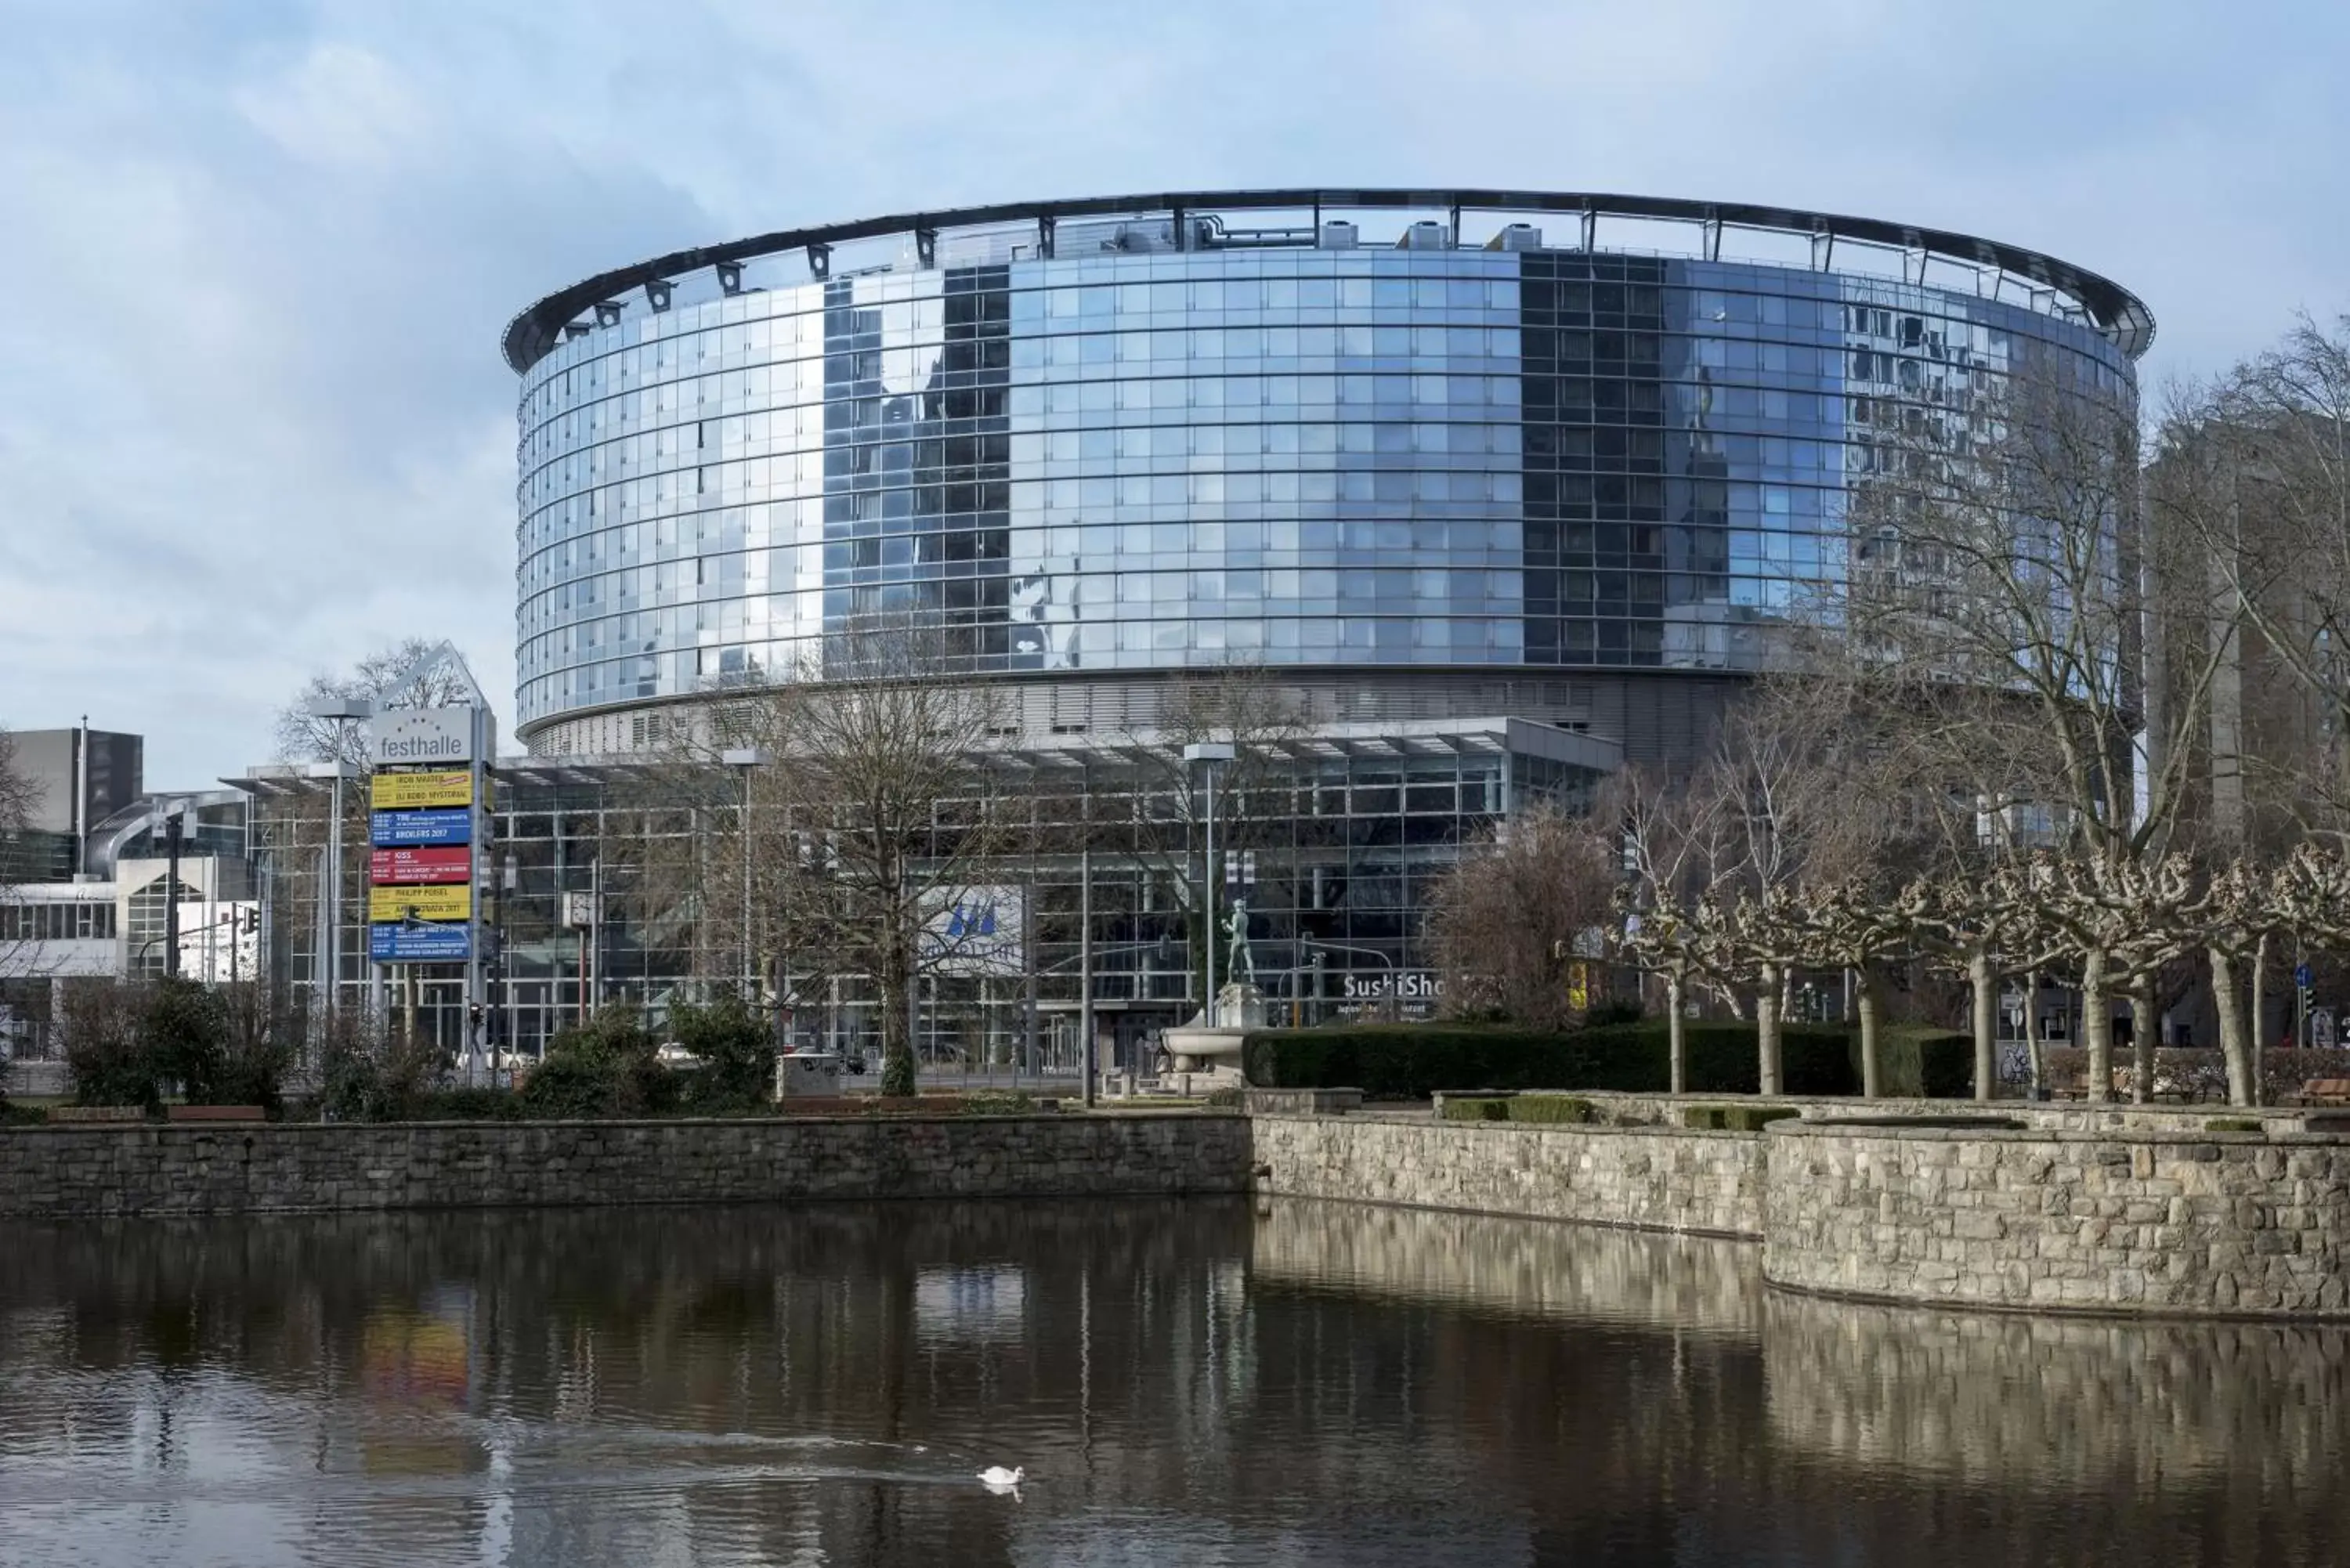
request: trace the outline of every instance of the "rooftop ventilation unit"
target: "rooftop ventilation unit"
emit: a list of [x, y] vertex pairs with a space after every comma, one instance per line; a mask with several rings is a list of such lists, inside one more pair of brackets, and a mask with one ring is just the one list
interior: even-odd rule
[[1349, 222], [1334, 220], [1326, 222], [1321, 226], [1319, 249], [1355, 249], [1358, 243], [1358, 231], [1357, 225]]
[[1171, 223], [1121, 223], [1118, 227], [1114, 239], [1105, 244], [1104, 248], [1131, 253], [1148, 253], [1172, 249]]
[[1543, 233], [1538, 227], [1523, 223], [1513, 223], [1503, 227], [1488, 241], [1484, 248], [1489, 250], [1515, 252], [1540, 250], [1543, 244]]
[[1449, 241], [1444, 226], [1433, 221], [1419, 221], [1409, 224], [1397, 241], [1397, 248], [1413, 250], [1440, 250], [1449, 248]]

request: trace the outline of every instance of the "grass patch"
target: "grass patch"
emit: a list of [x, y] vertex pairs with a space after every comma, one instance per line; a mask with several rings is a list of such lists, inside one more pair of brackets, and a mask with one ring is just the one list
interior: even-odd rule
[[2243, 1117], [2219, 1117], [2206, 1121], [2203, 1127], [2206, 1131], [2219, 1133], [2258, 1133], [2265, 1130], [2263, 1122], [2258, 1118]]

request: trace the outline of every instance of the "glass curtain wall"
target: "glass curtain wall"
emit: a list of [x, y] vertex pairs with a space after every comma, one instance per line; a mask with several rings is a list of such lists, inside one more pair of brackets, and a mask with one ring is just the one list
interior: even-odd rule
[[872, 618], [941, 628], [956, 670], [988, 672], [1166, 670], [1244, 659], [1278, 666], [1755, 668], [1803, 586], [1840, 571], [1843, 493], [1887, 429], [1952, 408], [2034, 352], [2096, 385], [2127, 387], [2127, 357], [2088, 326], [1952, 290], [1789, 266], [1565, 251], [1292, 250], [1099, 255], [873, 274], [720, 300], [594, 329], [554, 350], [524, 379], [518, 630], [525, 730], [574, 711], [689, 694], [757, 672], [798, 671], [821, 636]]
[[[1598, 774], [1541, 758], [1466, 752], [1261, 763], [1230, 781], [1218, 810], [1218, 849], [1240, 855], [1251, 876], [1227, 891], [1219, 874], [1218, 965], [1228, 980], [1234, 894], [1244, 903], [1249, 974], [1275, 1022], [1311, 1022], [1380, 1008], [1399, 992], [1410, 1010], [1432, 1006], [1434, 979], [1420, 940], [1419, 913], [1432, 882], [1515, 801], [1586, 799]], [[599, 1005], [633, 1003], [658, 1019], [671, 1002], [734, 990], [744, 965], [733, 918], [739, 805], [730, 780], [702, 793], [642, 766], [608, 768], [573, 783], [501, 782], [489, 912], [498, 946], [487, 971], [492, 1029], [500, 1049], [536, 1054], [553, 1033]], [[1170, 762], [1104, 754], [1010, 799], [1035, 823], [1035, 848], [983, 872], [982, 881], [1019, 890], [1030, 933], [1016, 973], [939, 976], [923, 982], [920, 1048], [936, 1063], [1004, 1069], [1026, 1055], [1032, 993], [1043, 1061], [1075, 1064], [1082, 850], [1091, 850], [1096, 995], [1104, 1031], [1127, 1047], [1201, 1009], [1204, 793]], [[319, 800], [298, 786], [256, 799], [255, 836], [289, 872], [271, 884], [274, 974], [302, 993], [315, 988]], [[856, 1051], [872, 1047], [871, 995], [861, 978], [792, 975], [786, 998], [764, 976], [761, 992], [796, 1044]], [[418, 1028], [452, 1047], [463, 1036], [462, 967], [415, 965]], [[345, 898], [343, 1002], [367, 999], [361, 869]], [[586, 894], [597, 918], [582, 929], [564, 923], [566, 894]], [[408, 1005], [398, 978], [384, 1001], [396, 1015]], [[703, 909], [704, 888], [727, 900], [723, 910]]]

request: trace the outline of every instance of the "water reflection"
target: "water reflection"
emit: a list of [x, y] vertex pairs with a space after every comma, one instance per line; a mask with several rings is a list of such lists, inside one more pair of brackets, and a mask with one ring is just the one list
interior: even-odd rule
[[[0, 1228], [0, 1562], [678, 1563], [1406, 1563], [2332, 1562], [2350, 1521], [2340, 1493], [2349, 1339], [2344, 1331], [2060, 1323], [1848, 1307], [1764, 1293], [1752, 1250], [1729, 1243], [1285, 1200], [1265, 1210], [1200, 1202], [856, 1207], [628, 1213], [520, 1213]], [[993, 1461], [1028, 1467], [1019, 1500], [989, 1495], [972, 1473]]]

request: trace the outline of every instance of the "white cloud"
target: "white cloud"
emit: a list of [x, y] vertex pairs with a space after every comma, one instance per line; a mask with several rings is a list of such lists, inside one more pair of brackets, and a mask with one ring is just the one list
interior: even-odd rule
[[2328, 88], [2346, 25], [2329, 12], [2301, 16], [2288, 49], [2258, 30], [2211, 30], [2189, 0], [2129, 6], [1981, 4], [1940, 12], [1880, 0], [1801, 6], [1335, 0], [1126, 8], [1042, 0], [1010, 8], [900, 0], [887, 9], [744, 1], [649, 8], [633, 0], [486, 8], [463, 0], [294, 0], [271, 7], [192, 7], [155, 0], [20, 0], [0, 84], [0, 722], [59, 723], [78, 713], [148, 733], [157, 779], [200, 779], [257, 759], [268, 745], [270, 708], [305, 676], [407, 635], [454, 638], [494, 691], [512, 682], [513, 385], [495, 342], [514, 310], [578, 276], [678, 244], [837, 217], [1026, 196], [1230, 184], [1441, 182], [1654, 192], [1879, 213], [2036, 244], [2137, 287], [2163, 321], [2149, 379], [2253, 349], [2298, 307], [2342, 308], [2344, 102]]
[[292, 157], [322, 164], [357, 166], [381, 172], [401, 159], [434, 147], [429, 114], [391, 66], [369, 50], [334, 41], [319, 41], [302, 53], [290, 67], [266, 79], [236, 87], [231, 97], [239, 112]]

